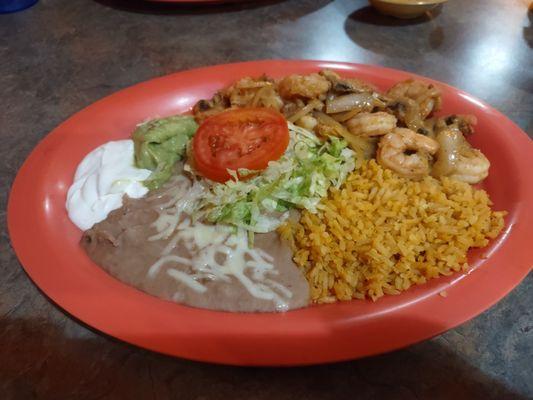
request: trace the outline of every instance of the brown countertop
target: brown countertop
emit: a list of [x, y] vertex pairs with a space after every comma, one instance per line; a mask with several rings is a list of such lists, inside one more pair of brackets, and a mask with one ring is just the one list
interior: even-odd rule
[[115, 341], [84, 326], [61, 312], [30, 282], [11, 249], [5, 227], [7, 194], [18, 169], [37, 142], [68, 116], [100, 98], [139, 81], [193, 67], [246, 60], [276, 58], [321, 59], [376, 64], [419, 73], [452, 84], [494, 105], [533, 137], [533, 16], [526, 0], [486, 0], [450, 1], [430, 18], [413, 21], [394, 20], [375, 13], [364, 0], [300, 0], [253, 2], [231, 5], [188, 8], [124, 0], [118, 1], [41, 0], [36, 6], [20, 13], [0, 15], [0, 135], [2, 233], [0, 247], [0, 398], [5, 399], [167, 399], [527, 399], [533, 398], [533, 278], [532, 274], [506, 298], [474, 320], [433, 339], [394, 353], [351, 362], [301, 368], [242, 368], [204, 364], [163, 356]]

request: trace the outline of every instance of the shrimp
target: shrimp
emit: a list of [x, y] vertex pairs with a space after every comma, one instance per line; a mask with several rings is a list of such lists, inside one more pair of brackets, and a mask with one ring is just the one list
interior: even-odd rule
[[442, 101], [441, 96], [441, 92], [432, 84], [428, 84], [422, 81], [408, 79], [408, 80], [400, 82], [392, 87], [387, 93], [387, 96], [395, 100], [404, 97], [414, 100], [418, 105], [421, 119], [427, 118], [431, 113], [440, 109]]
[[346, 122], [349, 131], [354, 135], [368, 137], [385, 135], [393, 130], [396, 126], [397, 121], [396, 117], [385, 112], [378, 112], [374, 113], [362, 112], [357, 115]]
[[436, 177], [441, 177], [446, 176], [453, 179], [472, 184], [478, 183], [488, 176], [490, 166], [490, 162], [480, 150], [472, 148], [459, 129], [448, 129], [438, 132], [436, 139], [440, 143], [440, 147], [436, 155], [436, 161], [432, 170], [432, 175]]
[[316, 73], [304, 76], [300, 75], [291, 75], [284, 78], [278, 83], [278, 91], [281, 96], [286, 99], [300, 98], [309, 99], [319, 98], [320, 99], [325, 99], [325, 96], [331, 86], [331, 84], [326, 78]]
[[430, 174], [430, 166], [429, 162], [432, 155], [438, 151], [440, 145], [435, 140], [405, 128], [396, 128], [394, 131], [382, 137], [378, 145], [377, 156], [377, 160], [379, 164], [394, 171], [400, 175], [409, 178], [416, 179], [420, 179]]
[[[245, 77], [220, 92], [229, 99], [231, 106], [235, 107], [266, 106], [270, 106], [275, 109], [279, 110], [283, 104], [282, 99], [274, 92], [274, 82], [265, 76], [258, 78]], [[263, 98], [270, 98], [265, 102], [269, 104], [259, 104], [264, 103]]]

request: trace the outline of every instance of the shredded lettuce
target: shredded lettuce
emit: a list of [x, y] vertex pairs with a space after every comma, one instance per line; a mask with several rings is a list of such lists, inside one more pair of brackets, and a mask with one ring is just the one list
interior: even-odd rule
[[[241, 181], [235, 171], [229, 171], [234, 179], [222, 184], [214, 183], [200, 203], [196, 213], [196, 218], [204, 218], [213, 223], [224, 223], [244, 228], [251, 232], [268, 232], [277, 228], [288, 216], [288, 210], [293, 208], [304, 209], [315, 212], [321, 198], [325, 197], [330, 187], [340, 187], [348, 175], [355, 167], [355, 159], [354, 152], [347, 148], [347, 143], [342, 139], [331, 137], [323, 143], [313, 133], [289, 123], [290, 142], [286, 152], [279, 160], [270, 162], [266, 169], [249, 180]], [[240, 177], [258, 171], [238, 170]]]

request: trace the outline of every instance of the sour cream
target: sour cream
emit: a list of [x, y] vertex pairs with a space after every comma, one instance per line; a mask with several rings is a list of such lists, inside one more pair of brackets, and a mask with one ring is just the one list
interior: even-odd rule
[[126, 193], [130, 198], [139, 198], [145, 195], [149, 190], [141, 183], [151, 175], [151, 170], [135, 168], [134, 163], [134, 144], [132, 140], [121, 140], [106, 143], [91, 151], [81, 162], [78, 166], [75, 174], [74, 181], [68, 191], [66, 205], [69, 217], [73, 223], [83, 230], [87, 230], [97, 223], [105, 219], [110, 212], [121, 207], [123, 197]]

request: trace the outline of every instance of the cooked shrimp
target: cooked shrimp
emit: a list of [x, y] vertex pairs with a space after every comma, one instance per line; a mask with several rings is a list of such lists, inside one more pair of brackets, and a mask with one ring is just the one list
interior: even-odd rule
[[440, 147], [436, 155], [436, 161], [432, 170], [432, 175], [438, 177], [446, 176], [460, 181], [472, 184], [478, 183], [488, 176], [490, 166], [490, 162], [480, 150], [472, 148], [463, 135], [458, 129], [447, 129], [438, 133], [436, 139], [440, 145]]
[[349, 131], [354, 135], [367, 137], [384, 135], [392, 131], [396, 126], [397, 121], [396, 117], [385, 112], [378, 112], [374, 113], [362, 112], [346, 122]]
[[[242, 78], [227, 88], [223, 89], [220, 93], [228, 99], [232, 107], [251, 107], [253, 102], [258, 103], [258, 99], [260, 99], [267, 88], [274, 88], [274, 83], [266, 77], [264, 75], [263, 77], [257, 78], [246, 77]], [[279, 98], [279, 107], [274, 107], [277, 109], [281, 108], [282, 102]], [[270, 93], [274, 93], [273, 89]]]
[[421, 119], [427, 118], [431, 113], [440, 109], [442, 101], [440, 91], [434, 86], [418, 80], [409, 79], [395, 85], [387, 92], [387, 96], [393, 99], [398, 99], [402, 97], [406, 97], [415, 101], [418, 105]]
[[331, 84], [326, 78], [316, 73], [304, 76], [300, 75], [291, 75], [284, 78], [279, 82], [278, 87], [279, 94], [284, 98], [288, 99], [297, 98], [304, 98], [309, 99], [320, 98], [320, 99], [324, 98], [331, 86]]
[[283, 101], [279, 95], [277, 94], [272, 86], [265, 86], [256, 91], [251, 103], [246, 106], [255, 107], [263, 107], [272, 108], [279, 111], [283, 106]]
[[396, 128], [394, 131], [382, 137], [378, 145], [377, 158], [378, 163], [388, 168], [405, 177], [416, 179], [420, 179], [429, 174], [430, 170], [430, 166], [429, 161], [432, 155], [437, 152], [439, 145], [435, 140], [405, 128]]

